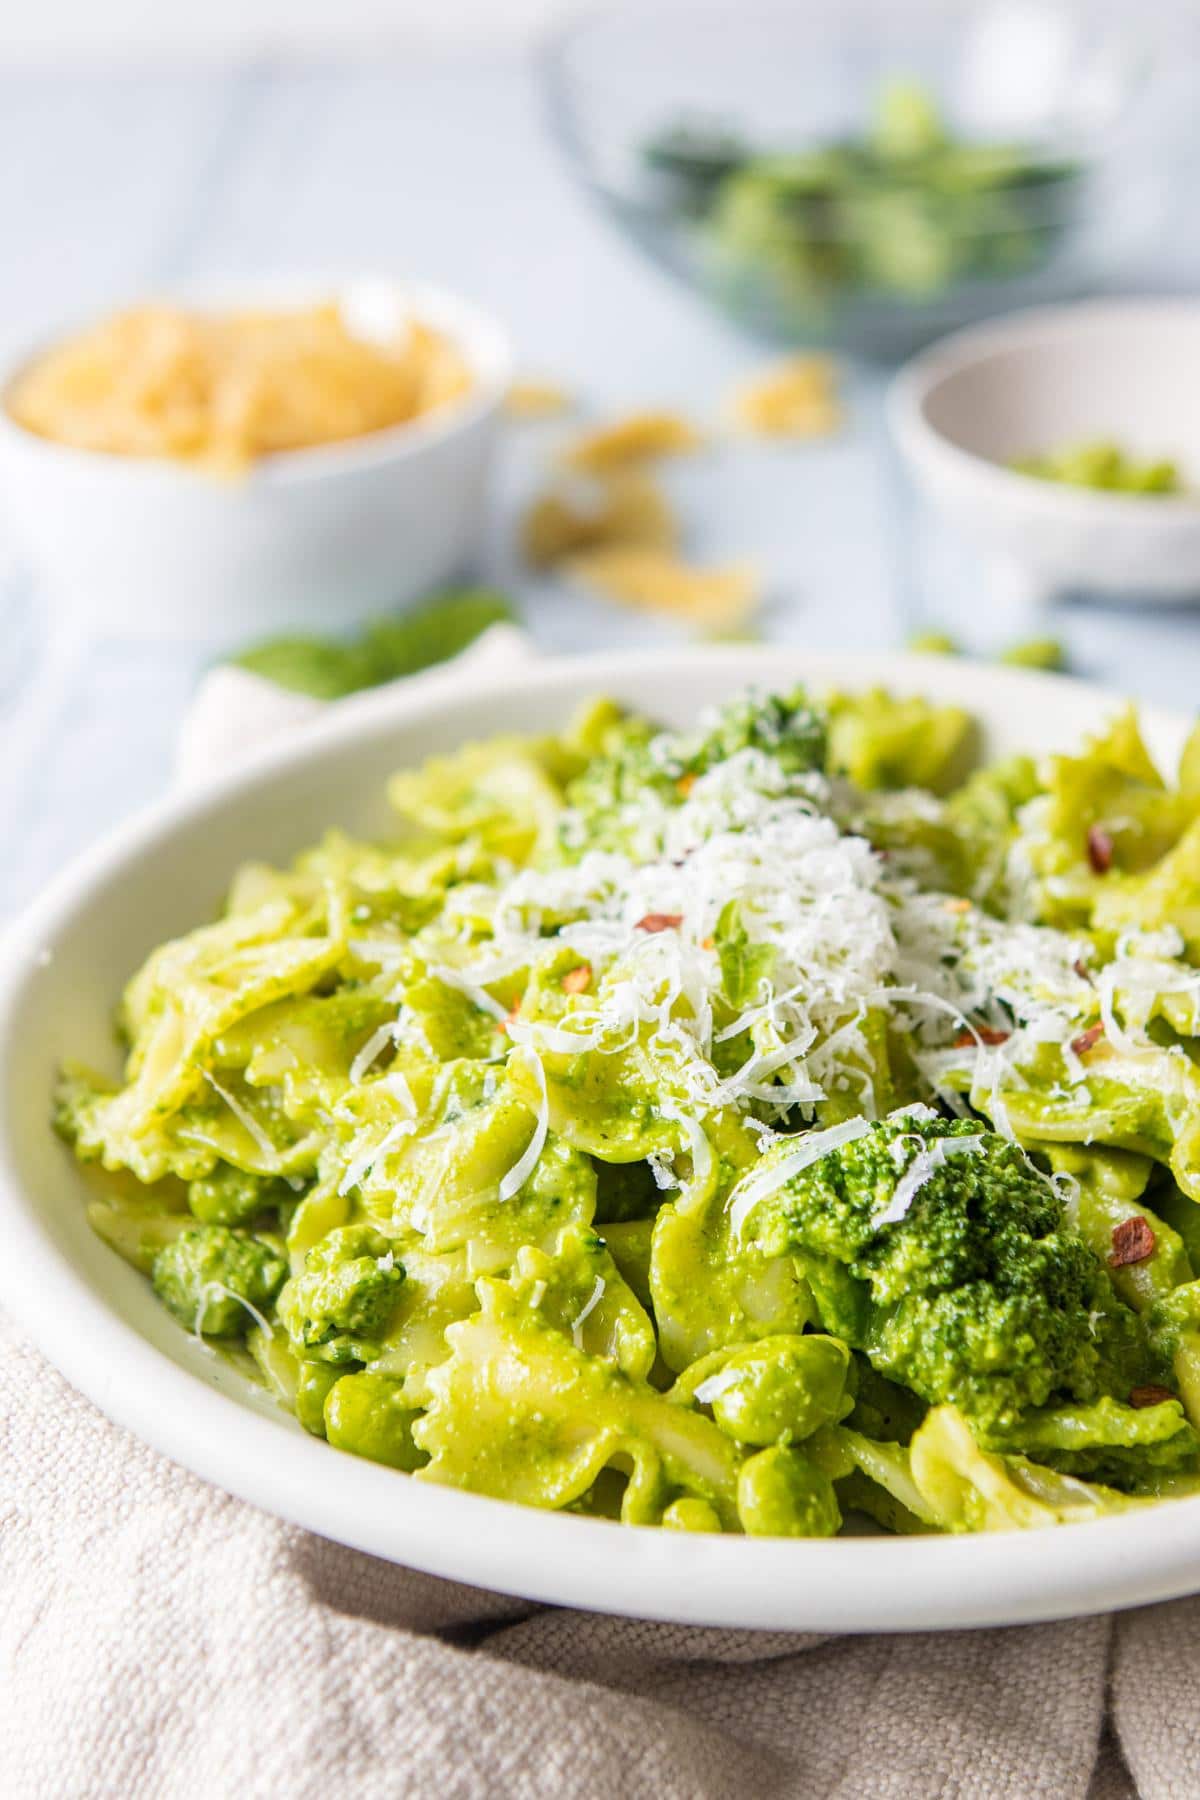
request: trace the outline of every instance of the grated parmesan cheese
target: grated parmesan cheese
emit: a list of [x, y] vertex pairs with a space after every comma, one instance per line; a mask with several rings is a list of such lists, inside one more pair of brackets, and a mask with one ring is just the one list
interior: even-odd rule
[[694, 1391], [693, 1399], [700, 1404], [707, 1405], [737, 1383], [738, 1377], [737, 1371], [726, 1368], [715, 1372], [699, 1384]]
[[[931, 890], [841, 822], [850, 802], [845, 785], [811, 774], [789, 775], [766, 749], [746, 748], [681, 783], [691, 740], [664, 733], [649, 752], [669, 784], [649, 786], [620, 803], [611, 822], [620, 850], [588, 848], [589, 819], [568, 809], [561, 819], [561, 839], [581, 852], [568, 866], [522, 868], [489, 886], [473, 882], [450, 894], [444, 916], [457, 945], [455, 965], [431, 970], [508, 1029], [508, 1056], [528, 1056], [543, 1082], [542, 1056], [621, 1055], [635, 1047], [659, 1073], [659, 1108], [682, 1126], [697, 1183], [709, 1180], [713, 1156], [701, 1123], [708, 1114], [731, 1109], [770, 1146], [780, 1122], [816, 1124], [830, 1099], [859, 1113], [830, 1139], [811, 1129], [738, 1184], [730, 1198], [730, 1229], [739, 1235], [757, 1199], [829, 1148], [859, 1134], [884, 1109], [876, 1089], [877, 1033], [884, 1019], [909, 1037], [917, 1069], [947, 1110], [984, 1113], [1007, 1138], [1014, 1135], [1004, 1097], [1028, 1084], [1023, 1071], [1046, 1045], [1058, 1051], [1067, 1088], [1083, 1092], [1085, 1070], [1070, 1045], [1101, 1007], [1112, 1021], [1111, 1042], [1149, 1046], [1143, 1027], [1162, 993], [1188, 991], [1200, 1006], [1200, 979], [1170, 966], [1171, 945], [1146, 938], [1123, 946], [1106, 979], [1089, 979], [1086, 943], [1061, 931], [1005, 920]], [[553, 1019], [510, 1017], [488, 989], [567, 949], [592, 978]], [[721, 966], [719, 921], [734, 900], [749, 953], [758, 957], [753, 984], [732, 1018]], [[506, 1199], [525, 1181], [546, 1139], [544, 1103], [534, 1139], [503, 1185]], [[679, 1186], [672, 1153], [661, 1150], [648, 1160], [660, 1187]], [[670, 930], [646, 931], [651, 918], [672, 920]]]
[[338, 1195], [344, 1195], [372, 1174], [376, 1166], [396, 1143], [417, 1129], [417, 1120], [411, 1117], [395, 1123], [377, 1143], [372, 1143], [347, 1165], [338, 1186]]
[[508, 1010], [481, 985], [458, 970], [439, 965], [430, 968], [429, 975], [468, 997], [478, 1009], [489, 1014], [500, 1022], [507, 1022]]
[[371, 1066], [384, 1049], [395, 1042], [396, 1021], [391, 1021], [379, 1026], [368, 1038], [351, 1062], [348, 1074], [349, 1082], [355, 1086], [361, 1083]]
[[675, 1107], [669, 1106], [662, 1109], [665, 1117], [679, 1123], [685, 1135], [692, 1160], [692, 1180], [695, 1185], [702, 1188], [707, 1184], [713, 1172], [714, 1164], [713, 1152], [706, 1133], [698, 1121]]
[[264, 1157], [273, 1163], [278, 1162], [279, 1150], [249, 1110], [212, 1075], [210, 1071], [204, 1070], [204, 1078], [251, 1137]]
[[540, 1058], [527, 1049], [519, 1053], [525, 1056], [534, 1073], [539, 1091], [539, 1109], [534, 1132], [523, 1154], [502, 1179], [499, 1185], [499, 1196], [502, 1202], [513, 1198], [527, 1180], [539, 1161], [546, 1141], [549, 1127], [549, 1111], [546, 1078]]
[[212, 1298], [230, 1300], [243, 1308], [268, 1338], [274, 1338], [274, 1327], [268, 1318], [246, 1297], [229, 1288], [226, 1284], [214, 1279], [206, 1282], [201, 1290], [195, 1314], [192, 1335], [202, 1341], [203, 1335], [201, 1327], [208, 1302]]
[[606, 1288], [605, 1278], [597, 1276], [592, 1290], [582, 1309], [572, 1322], [572, 1338], [577, 1347], [582, 1348], [582, 1328], [602, 1298]]

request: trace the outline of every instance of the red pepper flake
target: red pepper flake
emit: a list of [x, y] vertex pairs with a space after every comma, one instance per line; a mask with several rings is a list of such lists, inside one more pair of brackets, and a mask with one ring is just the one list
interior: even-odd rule
[[518, 1018], [521, 1003], [518, 998], [511, 1006], [504, 1020], [499, 1022], [498, 1029], [501, 1033], [507, 1033], [511, 1024]]
[[1086, 1055], [1100, 1041], [1104, 1034], [1104, 1026], [1099, 1022], [1085, 1029], [1070, 1041], [1070, 1049], [1078, 1056]]
[[1135, 1408], [1145, 1408], [1176, 1399], [1176, 1395], [1167, 1388], [1156, 1384], [1147, 1384], [1131, 1389], [1129, 1396], [1129, 1404]]
[[986, 1024], [978, 1024], [971, 1028], [964, 1028], [955, 1039], [955, 1048], [968, 1048], [979, 1042], [985, 1045], [994, 1046], [1007, 1042], [1011, 1035], [1010, 1031], [993, 1027]]
[[1114, 850], [1112, 836], [1102, 826], [1094, 824], [1088, 828], [1086, 841], [1088, 861], [1096, 874], [1106, 874], [1112, 866]]
[[716, 945], [714, 936], [710, 935], [703, 939], [701, 943], [701, 948], [707, 951], [711, 951], [715, 949]]
[[689, 772], [680, 777], [675, 784], [676, 790], [684, 799], [689, 796], [696, 783], [697, 777], [694, 772]]
[[1140, 1263], [1148, 1259], [1154, 1252], [1156, 1245], [1155, 1235], [1147, 1220], [1142, 1215], [1134, 1215], [1117, 1224], [1112, 1231], [1112, 1249], [1107, 1257], [1108, 1266], [1115, 1268]]
[[1082, 980], [1090, 984], [1092, 983], [1092, 978], [1089, 970], [1081, 958], [1073, 962], [1072, 967], [1075, 974]]
[[682, 922], [683, 914], [648, 913], [636, 923], [635, 929], [651, 934], [655, 934], [670, 929], [677, 929]]
[[592, 977], [592, 970], [589, 964], [584, 963], [570, 970], [563, 976], [560, 984], [563, 991], [569, 994], [577, 994], [587, 990]]

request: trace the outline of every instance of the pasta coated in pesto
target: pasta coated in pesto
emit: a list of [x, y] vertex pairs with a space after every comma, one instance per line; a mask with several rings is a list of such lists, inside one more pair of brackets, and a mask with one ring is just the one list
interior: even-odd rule
[[1189, 743], [1175, 786], [1163, 781], [1128, 713], [1074, 755], [976, 768], [974, 723], [961, 711], [887, 693], [809, 695], [740, 695], [687, 732], [666, 732], [604, 700], [590, 704], [560, 737], [480, 742], [392, 778], [396, 842], [367, 845], [333, 832], [288, 868], [243, 867], [220, 919], [155, 950], [125, 990], [118, 1022], [129, 1053], [120, 1081], [64, 1069], [55, 1120], [97, 1182], [92, 1225], [145, 1275], [182, 1326], [239, 1357], [311, 1433], [411, 1476], [519, 1502], [680, 1530], [825, 1537], [863, 1513], [892, 1532], [1019, 1529], [1087, 1518], [1200, 1488], [1200, 749]]

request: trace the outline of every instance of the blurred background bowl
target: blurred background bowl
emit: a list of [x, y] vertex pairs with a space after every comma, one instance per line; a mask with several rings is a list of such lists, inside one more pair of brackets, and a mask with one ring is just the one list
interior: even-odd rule
[[[49, 591], [84, 630], [101, 635], [214, 643], [284, 629], [339, 628], [370, 618], [436, 588], [471, 566], [484, 521], [488, 477], [512, 370], [507, 336], [492, 319], [456, 296], [427, 285], [375, 277], [206, 285], [167, 298], [203, 308], [302, 307], [337, 299], [351, 327], [366, 337], [392, 338], [411, 317], [453, 339], [472, 372], [473, 386], [461, 399], [421, 417], [350, 440], [266, 456], [236, 477], [223, 478], [169, 459], [123, 457], [69, 447], [26, 431], [0, 403], [0, 486], [14, 533]], [[21, 368], [81, 324], [76, 319], [8, 358], [0, 399]]]
[[[1029, 0], [982, 4], [920, 0], [889, 10], [870, 0], [840, 0], [836, 9], [697, 2], [645, 10], [601, 5], [564, 29], [547, 47], [542, 67], [551, 123], [574, 170], [643, 250], [755, 333], [771, 339], [895, 356], [1000, 308], [1080, 293], [1149, 242], [1163, 209], [1163, 158], [1156, 156], [1150, 97], [1162, 62], [1148, 12], [1100, 17]], [[864, 148], [874, 126], [891, 151], [911, 149], [885, 167]]]
[[[1095, 301], [1034, 311], [967, 330], [925, 351], [895, 377], [888, 400], [893, 437], [917, 485], [936, 510], [990, 559], [998, 590], [1034, 599], [1069, 592], [1140, 602], [1192, 600], [1200, 596], [1200, 302], [1184, 299]], [[1072, 486], [1012, 470], [1013, 460], [1097, 442], [1114, 442], [1138, 462], [1173, 461], [1178, 465], [1183, 492], [1149, 495]]]

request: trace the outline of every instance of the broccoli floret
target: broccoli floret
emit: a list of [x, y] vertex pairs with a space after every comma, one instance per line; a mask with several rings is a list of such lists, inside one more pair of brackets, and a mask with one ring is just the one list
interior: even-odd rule
[[202, 1223], [232, 1226], [245, 1224], [284, 1201], [294, 1198], [286, 1183], [252, 1174], [227, 1164], [218, 1163], [210, 1175], [192, 1180], [188, 1186], [188, 1205], [194, 1217]]
[[783, 695], [747, 694], [705, 716], [699, 731], [692, 733], [659, 731], [643, 718], [627, 718], [611, 729], [605, 747], [568, 786], [566, 797], [572, 813], [569, 836], [560, 841], [560, 852], [570, 860], [592, 849], [628, 850], [627, 808], [639, 812], [650, 794], [671, 806], [680, 804], [690, 790], [692, 781], [740, 752], [753, 749], [772, 759], [788, 777], [823, 770], [826, 758], [826, 723], [824, 713], [813, 705], [802, 688]]
[[867, 1356], [873, 1368], [934, 1404], [950, 1401], [991, 1429], [1009, 1429], [1024, 1410], [1063, 1395], [1085, 1402], [1107, 1392], [1122, 1398], [1151, 1368], [1143, 1326], [1115, 1295], [1106, 1269], [1069, 1224], [1054, 1188], [1015, 1144], [968, 1121], [948, 1121], [919, 1109], [880, 1122], [796, 1175], [760, 1209], [758, 1236], [767, 1251], [798, 1254], [825, 1325]]
[[64, 1067], [55, 1088], [52, 1125], [59, 1137], [72, 1148], [81, 1161], [95, 1160], [97, 1152], [93, 1144], [85, 1144], [90, 1135], [87, 1129], [87, 1120], [97, 1105], [111, 1094], [112, 1086], [79, 1065], [72, 1064]]
[[[1152, 1305], [1148, 1318], [1151, 1340], [1163, 1371], [1169, 1371], [1176, 1356], [1189, 1339], [1194, 1339], [1200, 1331], [1200, 1279], [1181, 1284]], [[1195, 1202], [1187, 1202], [1188, 1206], [1194, 1208]]]
[[303, 1270], [286, 1284], [277, 1302], [277, 1314], [299, 1354], [337, 1366], [366, 1361], [378, 1354], [404, 1275], [404, 1268], [394, 1260], [388, 1239], [368, 1226], [356, 1225], [334, 1230], [308, 1252]]
[[1050, 637], [1035, 637], [1015, 642], [999, 654], [998, 661], [1009, 666], [1055, 672], [1062, 672], [1067, 666], [1067, 653], [1061, 641]]
[[789, 776], [822, 769], [826, 758], [826, 721], [824, 713], [813, 705], [804, 689], [798, 688], [785, 695], [747, 694], [724, 706], [698, 737], [674, 740], [683, 773], [702, 773], [746, 749], [757, 749], [774, 759]]
[[572, 861], [589, 849], [623, 849], [625, 841], [623, 814], [627, 807], [638, 804], [647, 793], [655, 793], [668, 802], [679, 797], [673, 792], [679, 775], [660, 766], [649, 748], [657, 733], [650, 721], [633, 715], [612, 723], [603, 731], [604, 747], [590, 757], [582, 771], [566, 787], [566, 799], [573, 819], [583, 819], [586, 827], [580, 842], [574, 824], [569, 835], [560, 831], [559, 854]]
[[202, 1225], [185, 1231], [157, 1252], [151, 1273], [155, 1292], [173, 1314], [190, 1329], [207, 1336], [228, 1337], [244, 1334], [257, 1313], [270, 1306], [287, 1276], [285, 1259], [265, 1242], [245, 1232], [218, 1225]]

